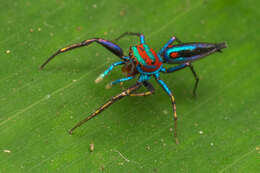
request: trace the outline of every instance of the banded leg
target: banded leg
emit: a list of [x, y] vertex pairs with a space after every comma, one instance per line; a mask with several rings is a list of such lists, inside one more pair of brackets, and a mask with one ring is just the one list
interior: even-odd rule
[[144, 92], [140, 93], [133, 93], [129, 95], [131, 96], [147, 96], [153, 94], [155, 90], [151, 83], [147, 82], [149, 81], [144, 81], [143, 84], [145, 87], [145, 88], [149, 90], [149, 91]]
[[134, 91], [138, 89], [139, 87], [140, 89], [141, 83], [136, 83], [136, 84], [125, 90], [119, 94], [113, 97], [104, 104], [93, 113], [89, 116], [77, 123], [69, 132], [71, 135], [72, 133], [75, 129], [79, 127], [83, 124], [87, 122], [89, 120], [96, 116], [110, 106], [117, 101], [130, 94]]
[[172, 93], [165, 83], [160, 79], [159, 75], [154, 76], [156, 77], [156, 80], [159, 84], [169, 96], [170, 97], [173, 109], [174, 117], [174, 134], [176, 142], [176, 144], [180, 144], [179, 143], [177, 135], [177, 116], [176, 109], [176, 105], [174, 97]]
[[183, 69], [187, 67], [189, 67], [192, 72], [194, 77], [196, 81], [193, 89], [193, 94], [194, 98], [196, 95], [196, 91], [198, 86], [199, 80], [199, 78], [196, 73], [194, 69], [192, 64], [189, 62], [185, 63], [184, 63], [180, 65], [166, 69], [162, 69], [162, 72], [170, 73], [173, 72]]
[[161, 48], [160, 52], [159, 50], [159, 55], [160, 55], [165, 51], [167, 47], [173, 43], [175, 41], [179, 42], [177, 43], [182, 43], [182, 41], [181, 41], [176, 37], [175, 36], [171, 37], [171, 39], [162, 47], [164, 48]]
[[141, 39], [140, 40], [141, 44], [144, 44], [145, 43], [144, 36], [144, 35], [140, 33], [126, 32], [124, 33], [114, 40], [117, 41], [122, 38], [128, 35], [137, 36]]
[[106, 87], [108, 89], [112, 87], [112, 85], [118, 84], [119, 83], [124, 82], [128, 80], [130, 80], [136, 77], [134, 76], [131, 76], [127, 77], [119, 79], [107, 84]]
[[111, 65], [106, 71], [99, 75], [97, 79], [96, 78], [95, 82], [98, 83], [103, 80], [104, 77], [109, 74], [110, 70], [111, 72], [113, 68], [119, 65], [125, 64], [125, 62], [123, 61], [119, 61], [121, 62], [117, 62]]
[[45, 61], [40, 67], [40, 69], [43, 69], [46, 64], [56, 56], [61, 53], [63, 53], [70, 50], [81, 47], [86, 46], [87, 46], [92, 43], [95, 42], [101, 45], [123, 60], [127, 60], [128, 58], [123, 56], [123, 50], [117, 45], [107, 40], [106, 40], [99, 38], [95, 38], [87, 40], [80, 42], [82, 43], [78, 43], [67, 46], [64, 48], [60, 49]]

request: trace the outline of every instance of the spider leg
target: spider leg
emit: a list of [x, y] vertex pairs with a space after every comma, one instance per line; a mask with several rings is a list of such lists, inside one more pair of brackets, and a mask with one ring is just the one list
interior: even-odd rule
[[185, 63], [184, 63], [177, 66], [166, 69], [163, 69], [162, 72], [169, 73], [177, 71], [183, 69], [187, 67], [189, 67], [192, 72], [194, 77], [196, 81], [193, 89], [193, 94], [194, 98], [196, 95], [196, 91], [198, 86], [199, 80], [199, 78], [194, 69], [192, 64], [189, 62]]
[[134, 76], [130, 76], [128, 77], [122, 78], [111, 82], [106, 85], [107, 90], [108, 89], [112, 87], [112, 85], [118, 84], [119, 83], [124, 82], [128, 80], [130, 80], [136, 77]]
[[158, 74], [156, 75], [155, 76], [156, 80], [159, 84], [169, 96], [170, 97], [173, 109], [174, 117], [174, 125], [175, 131], [174, 129], [174, 134], [176, 142], [177, 145], [179, 143], [177, 135], [177, 118], [176, 109], [176, 105], [174, 97], [172, 93], [165, 83], [160, 79], [159, 74]]
[[71, 135], [72, 133], [75, 129], [79, 127], [83, 124], [97, 115], [103, 111], [117, 101], [130, 94], [134, 91], [138, 89], [138, 87], [139, 89], [141, 85], [142, 84], [137, 82], [137, 83], [125, 90], [119, 94], [113, 97], [100, 107], [93, 113], [89, 116], [77, 123], [69, 132]]
[[193, 89], [193, 96], [196, 97], [196, 91], [198, 86], [199, 80], [199, 78], [196, 73], [194, 69], [192, 64], [190, 63], [189, 62], [190, 66], [189, 64], [190, 69], [192, 72], [196, 81]]
[[125, 63], [124, 61], [120, 61], [120, 62], [113, 63], [108, 69], [98, 76], [98, 78], [94, 81], [97, 83], [98, 83], [103, 80], [104, 77], [109, 74], [110, 70], [111, 72], [113, 68], [119, 65], [121, 65]]
[[95, 42], [101, 45], [123, 60], [127, 60], [128, 58], [123, 56], [123, 50], [117, 45], [107, 40], [106, 40], [99, 38], [92, 38], [94, 39], [90, 39], [80, 42], [82, 43], [78, 43], [67, 46], [64, 48], [60, 49], [47, 59], [40, 67], [40, 69], [43, 69], [46, 64], [56, 56], [61, 53], [63, 53], [70, 50], [81, 47], [86, 46], [87, 46], [92, 43]]
[[148, 91], [140, 93], [133, 93], [129, 95], [131, 96], [147, 96], [153, 94], [155, 90], [151, 83], [147, 82], [149, 81], [144, 81], [143, 84], [145, 87], [146, 88], [150, 91]]
[[162, 47], [164, 48], [161, 48], [160, 52], [159, 50], [159, 55], [160, 55], [165, 51], [167, 47], [173, 43], [175, 41], [179, 42], [177, 43], [182, 43], [182, 41], [181, 41], [176, 37], [175, 36], [171, 37], [171, 39]]
[[138, 36], [140, 39], [141, 44], [144, 44], [145, 43], [144, 39], [144, 35], [140, 33], [126, 32], [122, 34], [117, 38], [114, 40], [117, 41], [122, 38], [128, 35], [134, 36]]

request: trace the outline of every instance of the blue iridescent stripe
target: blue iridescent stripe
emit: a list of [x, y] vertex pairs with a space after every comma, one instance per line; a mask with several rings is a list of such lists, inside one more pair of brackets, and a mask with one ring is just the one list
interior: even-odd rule
[[166, 57], [170, 57], [170, 53], [175, 52], [177, 52], [185, 50], [191, 50], [191, 51], [197, 48], [195, 47], [197, 46], [188, 45], [187, 46], [183, 46], [173, 47], [167, 50], [166, 53]]
[[159, 79], [157, 80], [158, 82], [163, 88], [168, 95], [172, 95], [172, 93], [168, 87], [167, 86], [162, 80]]
[[155, 61], [155, 57], [154, 56], [150, 50], [149, 46], [145, 44], [143, 44], [143, 46], [145, 50], [145, 51], [150, 58], [154, 61]]
[[170, 72], [173, 72], [183, 68], [184, 67], [188, 65], [184, 64], [180, 64], [182, 65], [177, 65], [179, 66], [172, 67], [168, 69], [167, 70], [168, 74]]
[[141, 44], [144, 44], [145, 43], [144, 36], [142, 33], [140, 36], [140, 40]]
[[161, 67], [156, 70], [157, 71], [151, 72], [144, 72], [139, 65], [136, 67], [136, 68], [138, 72], [142, 74], [151, 75], [159, 73], [159, 72], [161, 69], [162, 68], [163, 68], [161, 64]]
[[148, 80], [152, 77], [149, 75], [141, 74], [138, 79], [138, 82], [143, 82]]
[[181, 62], [186, 60], [188, 58], [178, 57], [180, 58], [171, 59], [171, 62]]
[[133, 76], [129, 76], [131, 77], [122, 78], [115, 81], [111, 82], [111, 86], [112, 85], [122, 82], [133, 79], [135, 77]]
[[143, 59], [139, 54], [138, 50], [136, 46], [133, 46], [132, 48], [134, 55], [137, 59], [137, 61], [144, 65], [146, 65], [146, 63]]
[[114, 48], [118, 50], [119, 51], [123, 50], [117, 45], [113, 43], [106, 40], [100, 39], [99, 40], [99, 41], [112, 48]]
[[160, 52], [159, 50], [159, 55], [161, 55], [170, 44], [174, 42], [175, 38], [176, 37], [172, 37], [163, 47], [164, 48], [161, 48]]
[[125, 63], [124, 61], [119, 61], [121, 62], [117, 62], [111, 65], [105, 72], [101, 74], [102, 77], [106, 76], [114, 67]]

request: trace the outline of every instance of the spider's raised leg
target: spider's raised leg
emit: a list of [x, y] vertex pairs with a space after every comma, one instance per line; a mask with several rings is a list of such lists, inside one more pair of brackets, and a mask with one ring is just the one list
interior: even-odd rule
[[45, 61], [40, 67], [40, 69], [43, 69], [45, 65], [57, 55], [64, 52], [77, 48], [84, 46], [87, 46], [92, 43], [95, 42], [101, 45], [123, 60], [127, 60], [128, 58], [123, 56], [123, 51], [119, 46], [114, 43], [110, 42], [110, 41], [99, 38], [94, 38], [92, 39], [87, 40], [80, 42], [82, 43], [78, 43], [67, 46], [64, 48], [60, 49]]
[[184, 63], [177, 66], [166, 69], [163, 69], [162, 72], [169, 73], [175, 72], [179, 70], [183, 69], [187, 67], [189, 67], [193, 74], [196, 81], [193, 89], [193, 94], [194, 98], [196, 96], [196, 92], [199, 80], [199, 78], [196, 73], [194, 69], [192, 64], [189, 62], [185, 63]]
[[107, 90], [108, 89], [112, 87], [112, 85], [118, 84], [119, 83], [124, 82], [128, 80], [130, 80], [136, 77], [134, 76], [130, 76], [128, 77], [122, 78], [111, 82], [106, 85]]
[[113, 68], [119, 65], [125, 64], [125, 62], [124, 61], [120, 61], [120, 62], [113, 63], [107, 70], [100, 74], [96, 80], [94, 81], [97, 83], [98, 83], [102, 80], [103, 80], [104, 77], [109, 74], [110, 70], [111, 72]]
[[141, 39], [140, 40], [141, 44], [144, 44], [145, 43], [144, 36], [144, 35], [140, 33], [126, 32], [124, 33], [114, 40], [117, 41], [122, 38], [128, 35], [137, 36]]
[[133, 93], [129, 95], [131, 96], [147, 96], [153, 94], [155, 90], [151, 83], [147, 82], [149, 81], [144, 81], [143, 84], [145, 87], [145, 88], [149, 90], [149, 91], [144, 92], [140, 93]]
[[119, 94], [113, 97], [104, 104], [93, 113], [89, 116], [76, 124], [69, 132], [71, 135], [72, 133], [75, 129], [79, 127], [83, 124], [97, 115], [103, 111], [117, 101], [121, 99], [126, 96], [127, 96], [139, 88], [140, 88], [141, 84], [141, 83], [137, 82], [139, 83], [137, 83], [129, 88], [125, 90]]
[[160, 52], [159, 50], [159, 55], [162, 55], [163, 53], [168, 47], [169, 46], [175, 41], [179, 42], [177, 43], [182, 43], [182, 41], [181, 41], [176, 37], [175, 36], [171, 37], [171, 39], [162, 47], [164, 48], [161, 48]]
[[172, 93], [165, 83], [160, 79], [159, 74], [156, 74], [155, 76], [156, 80], [159, 84], [169, 96], [170, 97], [173, 109], [174, 117], [174, 135], [176, 140], [176, 144], [178, 144], [179, 143], [177, 135], [177, 116], [176, 109], [176, 105], [174, 97]]

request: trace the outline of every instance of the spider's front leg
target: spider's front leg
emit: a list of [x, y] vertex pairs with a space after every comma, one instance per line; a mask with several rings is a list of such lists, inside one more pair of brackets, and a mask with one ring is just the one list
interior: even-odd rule
[[63, 53], [70, 50], [81, 47], [90, 45], [91, 43], [95, 42], [101, 45], [111, 52], [117, 56], [121, 59], [124, 60], [128, 60], [128, 57], [125, 57], [123, 54], [123, 50], [117, 45], [116, 44], [104, 39], [98, 38], [92, 38], [94, 39], [90, 39], [80, 42], [82, 43], [78, 43], [67, 46], [64, 48], [60, 49], [56, 52], [43, 63], [40, 67], [40, 69], [43, 69], [47, 63], [53, 59], [56, 56], [61, 53]]
[[120, 83], [130, 80], [136, 77], [134, 76], [130, 76], [128, 77], [122, 78], [111, 82], [106, 85], [106, 88], [109, 89], [114, 85]]
[[163, 53], [167, 48], [169, 46], [175, 41], [179, 42], [177, 43], [182, 43], [182, 41], [181, 41], [176, 37], [175, 36], [171, 37], [171, 39], [162, 47], [164, 48], [161, 48], [160, 52], [159, 50], [159, 55], [162, 55]]
[[168, 95], [170, 97], [173, 109], [174, 117], [174, 135], [176, 140], [176, 144], [180, 143], [179, 142], [177, 135], [177, 119], [176, 106], [175, 99], [172, 93], [165, 83], [160, 79], [159, 74], [160, 73], [154, 75], [156, 80], [159, 84], [164, 90]]
[[97, 83], [98, 83], [103, 80], [104, 77], [109, 74], [110, 70], [111, 72], [113, 68], [119, 65], [121, 65], [125, 64], [125, 61], [121, 61], [119, 62], [113, 63], [107, 70], [98, 76], [98, 78], [94, 81]]

